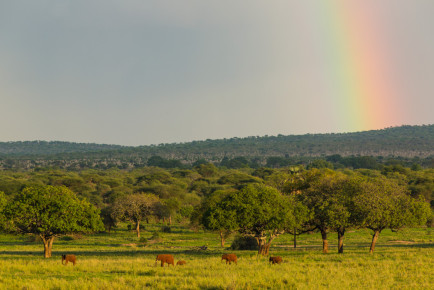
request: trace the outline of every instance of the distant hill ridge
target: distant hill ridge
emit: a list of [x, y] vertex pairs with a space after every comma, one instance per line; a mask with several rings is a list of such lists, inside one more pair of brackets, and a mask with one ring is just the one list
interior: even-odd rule
[[120, 149], [124, 147], [119, 145], [111, 145], [88, 143], [79, 143], [59, 141], [17, 141], [15, 142], [0, 142], [0, 154], [9, 155], [49, 155], [63, 153], [81, 153], [101, 151]]
[[434, 156], [434, 125], [407, 126], [393, 127], [384, 129], [350, 133], [308, 134], [300, 135], [252, 137], [197, 141], [133, 147], [129, 146], [77, 143], [70, 142], [50, 141], [0, 142], [0, 159], [65, 160], [106, 160], [117, 163], [127, 160], [131, 163], [142, 164], [149, 158], [156, 155], [168, 159], [176, 159], [190, 164], [199, 159], [218, 162], [224, 158], [243, 157], [264, 159], [271, 156], [298, 157], [303, 156], [314, 157], [338, 154], [342, 156], [390, 156], [411, 158], [418, 157], [423, 158]]

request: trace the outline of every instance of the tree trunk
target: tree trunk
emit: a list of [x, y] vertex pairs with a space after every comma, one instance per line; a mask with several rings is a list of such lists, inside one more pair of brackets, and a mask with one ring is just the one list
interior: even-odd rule
[[266, 237], [255, 237], [257, 241], [258, 245], [258, 255], [265, 255], [266, 251], [266, 247], [265, 249], [266, 243]]
[[172, 218], [170, 214], [169, 217], [169, 225], [172, 225]]
[[381, 231], [379, 230], [375, 230], [374, 233], [371, 244], [369, 253], [371, 253], [371, 255], [374, 251], [376, 242], [377, 242], [379, 235]]
[[326, 230], [321, 230], [321, 233], [323, 241], [323, 253], [328, 253], [328, 247], [327, 232]]
[[258, 255], [264, 255], [264, 256], [269, 254], [269, 251], [273, 238], [270, 238], [268, 242], [266, 241], [266, 237], [256, 237], [256, 238], [258, 245], [259, 249], [258, 250]]
[[268, 255], [269, 249], [269, 245], [265, 243], [266, 244], [263, 244], [259, 245], [259, 247], [258, 254], [263, 255], [263, 256]]
[[269, 250], [271, 245], [271, 241], [265, 245], [265, 255], [269, 255]]
[[338, 253], [343, 253], [344, 251], [343, 243], [344, 241], [344, 237], [345, 229], [341, 229], [337, 231], [338, 233]]
[[136, 225], [137, 237], [140, 238], [140, 221], [137, 221]]
[[294, 247], [295, 249], [297, 245], [296, 238], [297, 234], [296, 236], [296, 228], [294, 228], [293, 241]]
[[46, 258], [50, 258], [52, 254], [52, 247], [54, 240], [54, 236], [47, 237], [41, 236], [40, 236], [44, 244], [44, 257]]
[[225, 243], [225, 236], [223, 232], [224, 231], [220, 231], [221, 245], [221, 247], [224, 247]]

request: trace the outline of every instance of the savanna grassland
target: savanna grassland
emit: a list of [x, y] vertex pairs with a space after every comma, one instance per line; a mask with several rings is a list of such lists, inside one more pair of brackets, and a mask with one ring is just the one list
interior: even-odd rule
[[[330, 234], [330, 254], [321, 253], [321, 237], [319, 233], [305, 234], [298, 237], [296, 250], [293, 246], [293, 237], [286, 234], [282, 235], [273, 242], [270, 253], [284, 257], [281, 265], [270, 265], [267, 257], [258, 256], [256, 251], [233, 251], [227, 248], [221, 248], [218, 234], [192, 230], [183, 226], [172, 226], [171, 233], [162, 233], [160, 224], [145, 225], [141, 240], [124, 226], [113, 232], [82, 236], [67, 236], [54, 241], [52, 258], [44, 259], [42, 243], [29, 236], [0, 235], [0, 289], [140, 289], [144, 288], [163, 289], [309, 289], [327, 288], [348, 289], [391, 289], [432, 289], [434, 284], [434, 276], [432, 268], [434, 264], [434, 240], [432, 228], [403, 229], [397, 232], [386, 230], [382, 232], [374, 254], [368, 254], [371, 237], [370, 230], [349, 231], [345, 238], [345, 249], [343, 254], [337, 254], [336, 235]], [[187, 260], [186, 266], [166, 267], [155, 266], [155, 256], [161, 253], [173, 254], [176, 260]], [[221, 253], [235, 252], [238, 257], [238, 264], [227, 265], [221, 261]], [[75, 254], [77, 258], [77, 266], [61, 265], [61, 254]], [[227, 239], [227, 246], [231, 244], [233, 237]], [[208, 246], [207, 250], [200, 250], [199, 246]]]

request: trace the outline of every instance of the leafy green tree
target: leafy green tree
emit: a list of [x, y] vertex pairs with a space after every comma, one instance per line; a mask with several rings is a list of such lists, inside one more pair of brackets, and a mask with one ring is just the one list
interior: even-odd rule
[[353, 227], [359, 226], [359, 221], [357, 217], [354, 213], [354, 199], [360, 194], [361, 190], [360, 186], [361, 180], [360, 176], [353, 174], [349, 176], [341, 174], [337, 174], [336, 180], [331, 184], [332, 188], [329, 188], [333, 191], [329, 198], [329, 218], [330, 228], [337, 232], [338, 236], [338, 253], [343, 253], [344, 249], [344, 236], [347, 229]]
[[358, 194], [358, 182], [356, 176], [352, 178], [340, 172], [336, 172], [328, 169], [320, 170], [314, 169], [305, 174], [303, 193], [299, 195], [300, 200], [312, 211], [313, 218], [309, 222], [310, 226], [319, 230], [323, 240], [323, 252], [328, 254], [328, 241], [327, 237], [330, 230], [338, 232], [338, 252], [343, 254], [343, 240], [346, 229], [356, 225], [357, 221], [356, 217], [353, 213], [353, 197]]
[[316, 169], [321, 169], [326, 168], [333, 169], [333, 164], [323, 159], [316, 159], [312, 161], [312, 162], [308, 164], [307, 169], [318, 168]]
[[105, 228], [110, 234], [111, 229], [117, 226], [118, 222], [118, 220], [114, 214], [113, 207], [114, 206], [108, 205], [110, 206], [104, 207], [101, 211], [101, 217]]
[[423, 196], [428, 202], [430, 202], [432, 207], [434, 208], [434, 169], [428, 169], [425, 170], [412, 171], [409, 177], [409, 181], [408, 183], [412, 198], [413, 197]]
[[276, 169], [269, 168], [263, 167], [261, 167], [257, 169], [251, 174], [254, 176], [261, 178], [265, 180], [267, 177], [271, 175], [275, 172], [276, 172]]
[[141, 194], [131, 194], [121, 198], [115, 201], [113, 205], [113, 216], [119, 219], [124, 220], [130, 221], [136, 224], [137, 237], [140, 237], [140, 223], [144, 220], [155, 214], [156, 207], [160, 202], [159, 198], [153, 194], [139, 193]]
[[384, 178], [376, 178], [365, 181], [362, 185], [363, 192], [355, 198], [355, 212], [359, 217], [362, 226], [370, 229], [374, 232], [370, 248], [370, 253], [374, 252], [375, 246], [381, 231], [387, 228], [393, 229], [397, 229], [408, 226], [420, 225], [426, 223], [427, 219], [431, 214], [429, 204], [422, 199], [415, 199], [410, 197], [405, 186], [401, 185], [395, 180]]
[[34, 186], [24, 188], [21, 192], [16, 195], [6, 207], [5, 211], [7, 219], [11, 221], [11, 231], [17, 233], [38, 235], [42, 240], [44, 244], [44, 257], [48, 258], [51, 257], [52, 247], [55, 237], [67, 234], [81, 232], [85, 233], [90, 232], [104, 230], [103, 224], [99, 215], [99, 210], [92, 205], [88, 201], [78, 199], [74, 192], [63, 186]]
[[293, 214], [295, 201], [292, 197], [284, 196], [277, 190], [271, 187], [260, 184], [249, 184], [240, 190], [230, 193], [217, 203], [213, 211], [208, 214], [220, 221], [226, 218], [231, 222], [227, 228], [237, 229], [242, 234], [255, 237], [259, 247], [258, 254], [267, 255], [272, 242], [276, 238], [283, 233], [285, 228], [294, 226], [295, 220]]
[[291, 226], [286, 228], [285, 231], [286, 232], [293, 235], [293, 244], [295, 249], [297, 246], [297, 236], [303, 234], [312, 230], [309, 226], [308, 224], [307, 226], [308, 221], [312, 219], [312, 211], [311, 211], [302, 203], [297, 200], [297, 195], [292, 195], [295, 199], [295, 203], [293, 209], [294, 222]]
[[194, 207], [191, 205], [184, 205], [180, 208], [179, 212], [179, 216], [178, 214], [179, 221], [182, 221], [182, 219], [189, 220], [190, 220], [191, 217], [194, 210]]
[[313, 230], [307, 223], [312, 217], [312, 212], [303, 203], [299, 202], [298, 196], [301, 192], [301, 184], [304, 182], [302, 174], [304, 169], [300, 166], [292, 166], [282, 169], [275, 169], [268, 173], [264, 178], [265, 184], [275, 188], [287, 195], [293, 196], [296, 201], [293, 209], [293, 213], [295, 220], [294, 226], [290, 228], [286, 228], [285, 232], [293, 235], [294, 248], [296, 248], [297, 242], [297, 236]]
[[224, 247], [226, 238], [234, 231], [238, 229], [238, 225], [236, 216], [234, 211], [229, 211], [221, 201], [229, 194], [235, 190], [224, 191], [222, 190], [218, 190], [205, 200], [201, 207], [203, 212], [201, 220], [202, 225], [207, 229], [213, 231], [218, 231], [220, 236], [221, 247]]
[[176, 198], [172, 197], [164, 200], [161, 200], [161, 206], [158, 207], [158, 212], [159, 210], [158, 216], [163, 218], [164, 219], [168, 218], [168, 224], [171, 225], [172, 223], [172, 217], [175, 216], [181, 205], [180, 201]]
[[264, 178], [263, 178], [266, 185], [270, 186], [275, 188], [281, 192], [285, 192], [285, 189], [287, 185], [293, 181], [294, 176], [292, 176], [290, 172], [286, 172], [281, 170], [275, 170], [274, 172]]
[[195, 170], [204, 177], [206, 178], [211, 177], [217, 174], [218, 170], [216, 166], [214, 164], [210, 163], [203, 163], [195, 166]]
[[250, 175], [239, 171], [237, 170], [230, 170], [229, 172], [217, 180], [218, 184], [225, 185], [230, 185], [237, 189], [241, 188], [247, 184], [254, 183], [262, 183], [263, 181], [259, 178]]

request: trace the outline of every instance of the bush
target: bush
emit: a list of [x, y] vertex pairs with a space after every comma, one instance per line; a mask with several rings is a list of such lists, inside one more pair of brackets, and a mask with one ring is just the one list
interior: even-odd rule
[[255, 238], [250, 236], [246, 236], [236, 235], [232, 243], [231, 248], [233, 250], [258, 250], [259, 248], [257, 242]]

